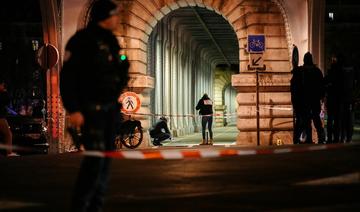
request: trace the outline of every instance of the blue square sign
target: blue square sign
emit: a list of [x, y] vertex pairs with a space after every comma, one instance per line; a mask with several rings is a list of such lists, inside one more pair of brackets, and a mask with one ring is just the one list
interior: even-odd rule
[[248, 52], [253, 53], [260, 53], [265, 51], [265, 35], [248, 35]]

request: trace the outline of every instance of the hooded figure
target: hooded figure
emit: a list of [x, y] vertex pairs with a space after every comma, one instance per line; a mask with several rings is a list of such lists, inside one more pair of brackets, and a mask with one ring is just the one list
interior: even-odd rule
[[[208, 96], [206, 92], [198, 102], [197, 107], [196, 105], [196, 110], [199, 110], [199, 114], [201, 115], [202, 122], [202, 141], [199, 145], [203, 145], [207, 144], [212, 145], [213, 143], [213, 134], [212, 130], [213, 114], [213, 105], [212, 101]], [[208, 141], [204, 138], [206, 138], [205, 134], [206, 128], [207, 125], [207, 129], [208, 128], [210, 136], [210, 140]]]
[[321, 111], [321, 103], [324, 97], [325, 90], [324, 85], [323, 75], [320, 69], [313, 63], [313, 59], [311, 53], [307, 52], [304, 56], [304, 65], [300, 69], [298, 75], [297, 84], [297, 92], [299, 105], [297, 105], [299, 111], [301, 111], [301, 118], [303, 121], [303, 131], [306, 132], [306, 139], [305, 143], [312, 143], [312, 138], [311, 121], [313, 121], [315, 127], [317, 132], [318, 138], [318, 143], [325, 143], [325, 137], [324, 130], [322, 124], [320, 115]]

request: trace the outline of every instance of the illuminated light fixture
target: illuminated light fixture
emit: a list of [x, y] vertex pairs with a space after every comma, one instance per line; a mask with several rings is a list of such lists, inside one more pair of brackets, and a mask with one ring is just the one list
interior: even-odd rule
[[123, 61], [127, 59], [127, 56], [125, 55], [120, 55], [120, 60]]
[[328, 15], [329, 19], [334, 20], [334, 13], [333, 12], [329, 12]]

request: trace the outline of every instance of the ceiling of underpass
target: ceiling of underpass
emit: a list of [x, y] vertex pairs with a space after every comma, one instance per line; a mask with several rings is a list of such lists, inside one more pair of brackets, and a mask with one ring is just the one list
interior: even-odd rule
[[176, 19], [178, 25], [184, 28], [191, 36], [201, 48], [205, 48], [209, 55], [212, 60], [215, 60], [217, 65], [235, 66], [239, 64], [239, 47], [236, 35], [232, 27], [222, 16], [211, 10], [199, 7], [184, 7], [186, 8], [181, 8], [174, 11], [169, 14], [169, 19]]

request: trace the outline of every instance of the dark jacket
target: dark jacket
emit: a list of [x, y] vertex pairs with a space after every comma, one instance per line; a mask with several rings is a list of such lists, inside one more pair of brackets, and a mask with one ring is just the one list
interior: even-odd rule
[[325, 95], [324, 79], [321, 70], [314, 65], [304, 65], [302, 68], [304, 72], [305, 76], [305, 81], [304, 79], [305, 87], [305, 94], [308, 98], [308, 100], [312, 103], [319, 103], [321, 99], [323, 99]]
[[199, 101], [196, 107], [196, 110], [199, 110], [199, 114], [202, 115], [208, 115], [213, 114], [212, 104], [213, 104], [209, 97], [202, 97]]
[[63, 68], [60, 74], [60, 89], [64, 107], [70, 112], [82, 111], [91, 105], [98, 104], [103, 104], [116, 103], [122, 89], [127, 85], [128, 77], [128, 63], [124, 65], [120, 62], [119, 53], [120, 47], [116, 38], [111, 31], [102, 28], [96, 25], [90, 25], [86, 28], [79, 31], [71, 38], [66, 46], [64, 60]]
[[168, 129], [167, 123], [166, 121], [159, 119], [151, 129], [149, 130], [150, 132], [151, 137], [153, 137], [158, 134], [162, 133], [162, 130], [164, 130], [164, 132], [170, 134], [169, 127]]
[[353, 104], [355, 99], [356, 85], [356, 71], [354, 67], [355, 66], [348, 65], [344, 65], [342, 68], [341, 73], [342, 79], [341, 94], [340, 100], [342, 103], [349, 104]]
[[305, 100], [305, 96], [303, 91], [304, 89], [305, 84], [304, 83], [304, 74], [302, 71], [301, 67], [295, 67], [292, 71], [292, 77], [290, 81], [290, 85], [291, 97], [292, 104], [295, 111], [299, 112], [300, 108], [301, 110], [302, 105]]
[[341, 70], [341, 65], [337, 63], [333, 63], [328, 71], [327, 75], [324, 78], [325, 91], [326, 93], [327, 103], [328, 107], [329, 105], [338, 104], [340, 100], [341, 94], [342, 81]]
[[294, 109], [300, 111], [298, 110], [306, 109], [310, 107], [316, 106], [316, 107], [320, 105], [320, 100], [324, 98], [325, 93], [324, 80], [322, 73], [319, 68], [314, 65], [304, 65], [293, 70], [293, 76], [291, 80], [290, 86], [291, 92], [291, 98]]

